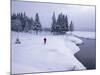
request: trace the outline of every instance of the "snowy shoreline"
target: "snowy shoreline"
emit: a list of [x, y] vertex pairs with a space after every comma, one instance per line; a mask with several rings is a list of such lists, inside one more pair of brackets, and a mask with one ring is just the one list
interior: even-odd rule
[[80, 37], [90, 39], [96, 39], [96, 33], [94, 32], [80, 31], [76, 31], [72, 32], [72, 34], [78, 37]]

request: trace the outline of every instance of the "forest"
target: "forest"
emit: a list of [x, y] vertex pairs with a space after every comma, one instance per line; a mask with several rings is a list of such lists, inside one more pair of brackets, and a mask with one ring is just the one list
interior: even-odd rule
[[73, 31], [74, 29], [73, 25], [73, 21], [72, 20], [69, 24], [68, 19], [67, 15], [65, 15], [61, 13], [58, 15], [57, 20], [55, 16], [55, 11], [52, 16], [52, 20], [51, 27], [49, 28], [43, 28], [41, 22], [40, 17], [39, 19], [39, 15], [37, 12], [34, 19], [31, 17], [31, 18], [27, 16], [25, 12], [23, 13], [16, 13], [18, 14], [13, 13], [11, 16], [11, 29], [12, 31], [21, 32], [28, 32], [35, 31], [38, 35], [38, 32], [43, 31], [50, 31], [52, 33], [66, 33], [68, 31]]

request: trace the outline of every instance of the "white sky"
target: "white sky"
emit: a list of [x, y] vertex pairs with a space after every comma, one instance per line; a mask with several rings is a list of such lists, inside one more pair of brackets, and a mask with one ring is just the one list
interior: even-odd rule
[[53, 12], [55, 12], [56, 16], [57, 17], [59, 13], [67, 14], [69, 23], [70, 23], [71, 19], [72, 20], [74, 24], [75, 30], [84, 30], [95, 31], [95, 7], [93, 6], [87, 6], [75, 5], [59, 4], [44, 3], [28, 2], [22, 1], [24, 2], [20, 1], [12, 1], [12, 13], [25, 12], [26, 12], [26, 15], [30, 17], [33, 17], [34, 20], [35, 14], [38, 12], [39, 13], [40, 21], [43, 27], [50, 27], [51, 25]]

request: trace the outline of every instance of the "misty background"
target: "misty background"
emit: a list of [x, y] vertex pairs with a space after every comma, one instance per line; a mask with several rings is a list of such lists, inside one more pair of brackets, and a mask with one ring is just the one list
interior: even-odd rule
[[12, 14], [15, 13], [16, 13], [16, 14], [21, 12], [23, 13], [25, 12], [28, 17], [33, 17], [34, 20], [36, 13], [40, 14], [39, 15], [40, 20], [42, 27], [51, 27], [52, 19], [53, 12], [55, 12], [55, 13], [56, 19], [60, 13], [62, 13], [66, 15], [67, 13], [68, 18], [68, 22], [69, 24], [71, 20], [73, 21], [74, 25], [74, 30], [83, 31], [95, 31], [95, 6], [87, 6], [75, 5], [61, 4], [45, 3], [36, 2], [32, 2], [18, 1], [12, 1], [12, 11], [11, 9]]

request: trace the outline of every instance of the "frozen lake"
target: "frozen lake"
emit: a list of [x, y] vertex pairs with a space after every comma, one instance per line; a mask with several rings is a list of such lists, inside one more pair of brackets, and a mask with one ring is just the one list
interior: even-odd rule
[[81, 38], [84, 42], [85, 43], [79, 46], [80, 47], [80, 51], [77, 53], [75, 55], [80, 62], [86, 67], [88, 68], [86, 69], [95, 69], [96, 67], [96, 40], [95, 39], [91, 39]]

